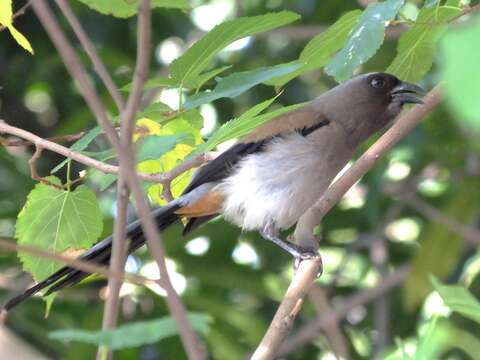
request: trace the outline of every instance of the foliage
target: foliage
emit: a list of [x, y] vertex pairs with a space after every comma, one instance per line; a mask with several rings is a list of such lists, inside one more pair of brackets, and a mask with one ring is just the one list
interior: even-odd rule
[[[334, 308], [367, 288], [381, 283], [381, 276], [408, 262], [411, 270], [401, 288], [376, 298], [373, 306], [357, 306], [339, 325], [351, 359], [387, 358], [391, 359], [475, 358], [480, 350], [478, 315], [480, 288], [480, 255], [471, 239], [477, 234], [479, 185], [479, 53], [480, 23], [474, 7], [479, 3], [455, 0], [441, 1], [385, 0], [361, 9], [358, 1], [258, 1], [208, 0], [200, 2], [153, 0], [152, 67], [145, 86], [144, 103], [136, 115], [134, 142], [138, 170], [147, 173], [166, 172], [203, 151], [218, 150], [274, 117], [298, 107], [335, 84], [332, 78], [343, 81], [358, 73], [385, 71], [429, 89], [445, 80], [445, 100], [414, 132], [377, 164], [323, 221], [321, 252], [325, 268], [318, 284], [330, 287]], [[167, 249], [169, 270], [188, 310], [198, 313], [191, 318], [193, 327], [202, 334], [213, 359], [243, 359], [261, 340], [292, 274], [290, 259], [252, 233], [243, 233], [218, 218], [182, 240], [180, 225], [161, 234]], [[39, 174], [56, 174], [35, 185], [30, 178], [27, 161], [32, 150], [25, 146], [0, 148], [0, 236], [17, 238], [19, 243], [69, 255], [111, 233], [115, 194], [110, 187], [117, 178], [45, 152], [37, 163]], [[8, 327], [50, 357], [72, 359], [93, 358], [97, 343], [116, 348], [115, 357], [121, 359], [155, 358], [182, 359], [181, 345], [165, 304], [154, 288], [125, 284], [122, 290], [120, 318], [124, 324], [109, 332], [100, 332], [105, 280], [90, 278], [85, 283], [62, 292], [46, 321], [42, 302], [31, 299], [10, 315]], [[116, 163], [115, 155], [84, 103], [31, 9], [12, 21], [12, 1], [0, 0], [0, 23], [5, 26], [0, 51], [0, 119], [45, 137], [86, 132], [69, 148], [102, 161]], [[135, 27], [139, 1], [119, 0], [69, 2], [125, 97], [130, 92], [136, 44]], [[30, 280], [18, 274], [21, 264], [37, 281], [50, 274], [62, 264], [20, 252], [19, 257], [0, 251], [0, 296], [5, 300]], [[287, 356], [292, 359], [330, 358], [333, 343], [318, 335], [308, 343]], [[140, 250], [129, 258], [128, 269], [154, 278], [150, 256]], [[107, 106], [112, 122], [118, 125], [119, 113], [93, 70], [89, 77]], [[162, 184], [144, 183], [144, 190], [154, 204], [165, 204]], [[171, 185], [173, 196], [179, 196], [194, 174], [194, 168], [177, 177]], [[296, 325], [301, 330], [317, 316], [313, 305], [307, 300]], [[409, 195], [431, 206], [440, 216], [403, 202]], [[31, 51], [31, 46], [19, 30], [35, 45], [35, 56], [29, 56], [10, 38], [10, 32], [21, 46]], [[378, 329], [386, 329], [386, 344], [379, 343]], [[177, 59], [163, 57], [170, 50]], [[211, 18], [218, 22], [205, 24]]]
[[[48, 334], [51, 339], [67, 342], [74, 341], [90, 344], [107, 346], [111, 349], [115, 350], [155, 343], [161, 340], [178, 334], [178, 330], [174, 319], [170, 316], [164, 318], [133, 323], [120, 326], [112, 330], [100, 331], [87, 331], [79, 329], [58, 330]], [[188, 319], [193, 329], [202, 334], [208, 333], [210, 318], [203, 314], [189, 314]]]

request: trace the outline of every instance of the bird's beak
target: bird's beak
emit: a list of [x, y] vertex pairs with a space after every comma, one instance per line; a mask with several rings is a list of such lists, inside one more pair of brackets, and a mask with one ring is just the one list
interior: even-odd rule
[[423, 104], [423, 101], [418, 97], [422, 97], [426, 93], [424, 89], [417, 85], [406, 82], [401, 82], [396, 86], [394, 87], [390, 94], [393, 102], [397, 102], [403, 105], [403, 104], [410, 103]]

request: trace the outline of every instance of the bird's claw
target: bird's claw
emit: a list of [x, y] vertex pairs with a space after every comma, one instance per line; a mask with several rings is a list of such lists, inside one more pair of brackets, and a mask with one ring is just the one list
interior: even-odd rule
[[294, 263], [293, 265], [295, 274], [298, 269], [302, 261], [318, 258], [320, 259], [320, 263], [317, 275], [317, 278], [319, 278], [323, 272], [323, 265], [321, 257], [318, 251], [314, 249], [310, 248], [297, 247], [298, 253], [294, 255]]

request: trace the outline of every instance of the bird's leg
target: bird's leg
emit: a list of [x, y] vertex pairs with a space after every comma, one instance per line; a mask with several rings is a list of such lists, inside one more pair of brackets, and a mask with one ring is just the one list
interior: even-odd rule
[[279, 230], [270, 222], [260, 233], [263, 238], [272, 242], [286, 251], [290, 254], [295, 258], [295, 268], [297, 268], [299, 264], [302, 260], [310, 259], [319, 256], [318, 252], [314, 249], [310, 248], [305, 248], [284, 240], [279, 237]]

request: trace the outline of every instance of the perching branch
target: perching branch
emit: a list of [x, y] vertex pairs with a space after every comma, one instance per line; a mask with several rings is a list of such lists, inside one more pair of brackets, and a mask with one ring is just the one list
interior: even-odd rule
[[[9, 125], [3, 120], [0, 119], [0, 134], [5, 133], [27, 140], [27, 144], [32, 144], [65, 156], [85, 165], [96, 169], [106, 174], [118, 174], [120, 170], [118, 166], [105, 163], [74, 151], [53, 141], [42, 138], [25, 130]], [[138, 177], [145, 181], [152, 182], [156, 182], [164, 184], [168, 183], [184, 172], [191, 169], [199, 166], [206, 162], [210, 161], [217, 155], [214, 153], [205, 153], [184, 162], [170, 171], [163, 173], [150, 174], [144, 173], [138, 173]], [[10, 146], [10, 140], [6, 141], [5, 140], [1, 143], [6, 146]], [[18, 146], [19, 141], [12, 141], [14, 146]]]
[[287, 336], [294, 322], [295, 318], [300, 311], [305, 297], [317, 276], [318, 272], [321, 267], [321, 258], [317, 257], [310, 260], [305, 260], [301, 262], [291, 283], [264, 337], [252, 356], [250, 360], [260, 360], [273, 359], [275, 354], [284, 338]]
[[[347, 191], [368, 172], [383, 155], [413, 130], [442, 100], [440, 85], [429, 92], [424, 98], [424, 104], [415, 106], [409, 111], [403, 114], [391, 128], [387, 131], [334, 183], [329, 187], [322, 196], [299, 220], [295, 229], [294, 238], [298, 244], [311, 243], [314, 229], [321, 222], [323, 218], [340, 200]], [[281, 303], [267, 333], [255, 352], [257, 359], [273, 359], [277, 352], [279, 346], [287, 334], [289, 328], [293, 322], [296, 315], [300, 309], [304, 296], [315, 279], [308, 277], [303, 273], [298, 271], [292, 280], [292, 284], [297, 284], [303, 288], [296, 289], [296, 299], [284, 299]], [[295, 303], [298, 308], [295, 312], [291, 311], [291, 303]], [[283, 326], [285, 318], [287, 317], [289, 326]]]
[[333, 323], [341, 320], [353, 309], [359, 306], [364, 305], [376, 299], [380, 296], [393, 288], [399, 286], [405, 280], [409, 270], [408, 266], [405, 265], [398, 268], [392, 273], [386, 276], [380, 284], [372, 288], [363, 290], [346, 299], [343, 303], [334, 307], [334, 310], [328, 313], [320, 315], [289, 338], [278, 348], [276, 355], [280, 357], [285, 356], [311, 341], [313, 339], [318, 336], [319, 331]]

